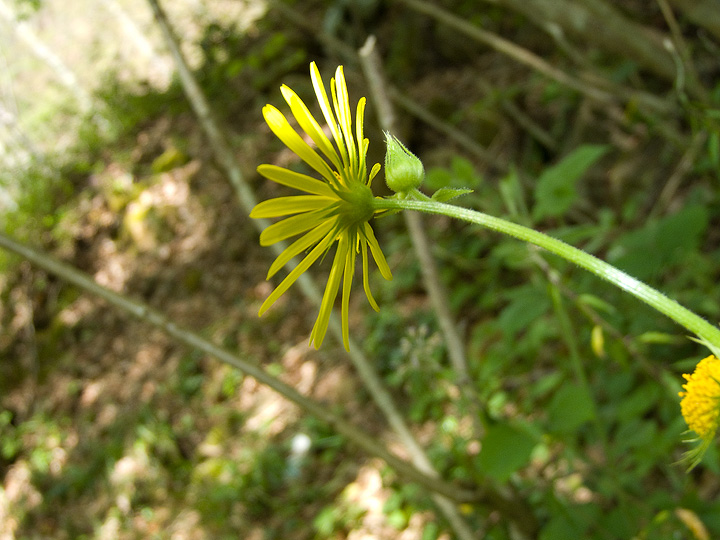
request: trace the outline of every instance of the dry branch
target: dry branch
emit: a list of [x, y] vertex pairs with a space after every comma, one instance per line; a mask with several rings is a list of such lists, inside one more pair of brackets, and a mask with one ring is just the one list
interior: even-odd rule
[[673, 112], [676, 108], [672, 103], [647, 93], [622, 87], [594, 74], [592, 84], [574, 76], [552, 65], [539, 56], [509, 40], [481, 28], [455, 15], [424, 0], [396, 0], [419, 12], [429, 16], [481, 43], [486, 45], [539, 73], [544, 76], [578, 92], [594, 101], [604, 104], [609, 104], [619, 101], [626, 103], [636, 103], [655, 112], [668, 113]]
[[[665, 42], [669, 37], [654, 29], [646, 27], [631, 20], [613, 6], [603, 0], [485, 0], [491, 3], [503, 6], [523, 14], [533, 23], [552, 31], [559, 29], [581, 42], [591, 44], [620, 57], [632, 59], [643, 68], [674, 83], [677, 76], [677, 66], [672, 54], [665, 46]], [[689, 79], [687, 83], [688, 91], [697, 97], [704, 96], [704, 90], [696, 79]]]
[[709, 31], [716, 39], [720, 40], [720, 3], [716, 0], [669, 0], [673, 5], [682, 12], [684, 16], [693, 23]]
[[[458, 331], [447, 300], [449, 296], [441, 282], [420, 215], [413, 212], [404, 212], [403, 216], [422, 272], [424, 284], [443, 334], [449, 357], [458, 377], [458, 386], [463, 390], [468, 390], [471, 383], [463, 341]], [[377, 108], [379, 118], [382, 129], [387, 132], [396, 133], [396, 116], [389, 97], [385, 91], [386, 83], [379, 55], [375, 47], [375, 39], [372, 35], [361, 49], [359, 55], [363, 69], [371, 90], [370, 94]], [[463, 540], [472, 540], [474, 536], [455, 505], [444, 497], [435, 495], [435, 502], [445, 515], [459, 538]], [[472, 410], [471, 414], [475, 419], [479, 419], [479, 411]], [[470, 401], [476, 404], [477, 400]]]
[[417, 468], [394, 455], [361, 429], [335, 414], [327, 407], [301, 394], [293, 388], [267, 373], [260, 367], [208, 341], [198, 334], [180, 326], [160, 312], [143, 303], [121, 295], [96, 283], [90, 276], [42, 252], [19, 243], [0, 232], [0, 246], [23, 257], [44, 270], [60, 277], [66, 281], [105, 300], [109, 303], [145, 323], [159, 328], [182, 344], [201, 351], [242, 371], [294, 403], [306, 412], [328, 423], [339, 433], [368, 453], [382, 459], [400, 475], [423, 486], [432, 492], [439, 493], [455, 501], [470, 501], [478, 499], [478, 494], [421, 472]]

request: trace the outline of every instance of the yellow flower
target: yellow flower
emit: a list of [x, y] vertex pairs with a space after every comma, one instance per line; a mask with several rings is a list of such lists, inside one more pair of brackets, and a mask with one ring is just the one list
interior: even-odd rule
[[343, 344], [349, 351], [349, 296], [355, 269], [356, 254], [361, 253], [364, 289], [370, 304], [377, 311], [378, 307], [370, 291], [368, 276], [368, 246], [383, 277], [389, 280], [393, 277], [368, 221], [379, 211], [374, 209], [371, 182], [381, 167], [377, 163], [368, 174], [366, 163], [368, 140], [363, 137], [365, 97], [358, 102], [353, 133], [351, 111], [342, 66], [338, 67], [331, 83], [332, 107], [315, 62], [310, 65], [312, 83], [323, 115], [333, 139], [333, 143], [296, 93], [284, 84], [281, 88], [282, 94], [298, 124], [311, 140], [320, 153], [307, 144], [278, 109], [268, 104], [263, 109], [264, 118], [272, 131], [281, 141], [321, 176], [322, 180], [273, 165], [259, 165], [258, 172], [272, 181], [298, 190], [306, 194], [271, 199], [258, 204], [249, 215], [253, 218], [288, 217], [270, 226], [261, 233], [260, 242], [263, 247], [302, 234], [279, 255], [268, 271], [268, 280], [293, 257], [309, 250], [303, 260], [292, 270], [263, 303], [259, 312], [260, 316], [315, 262], [337, 242], [337, 246], [318, 316], [310, 336], [310, 343], [319, 349], [327, 330], [330, 314], [342, 282], [341, 312]]
[[720, 360], [712, 355], [699, 362], [692, 374], [682, 376], [688, 381], [683, 386], [684, 392], [680, 392], [681, 402], [681, 412], [689, 427], [704, 441], [712, 440], [718, 428], [720, 417]]

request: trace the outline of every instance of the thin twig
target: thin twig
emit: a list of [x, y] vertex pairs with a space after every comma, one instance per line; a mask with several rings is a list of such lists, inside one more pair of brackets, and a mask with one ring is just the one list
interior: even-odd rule
[[301, 394], [293, 388], [267, 373], [260, 367], [208, 341], [198, 334], [180, 326], [160, 312], [143, 303], [121, 295], [96, 283], [90, 276], [44, 253], [17, 242], [0, 232], [0, 246], [23, 257], [44, 270], [60, 277], [66, 281], [105, 300], [109, 303], [145, 323], [158, 327], [180, 343], [208, 354], [236, 368], [272, 389], [310, 414], [328, 423], [339, 433], [370, 454], [381, 458], [400, 475], [423, 486], [431, 491], [457, 501], [472, 501], [478, 499], [479, 494], [448, 483], [438, 478], [429, 476], [390, 452], [362, 430], [331, 411], [331, 409]]
[[491, 32], [482, 29], [464, 20], [441, 8], [422, 0], [396, 0], [421, 13], [425, 14], [502, 53], [527, 66], [541, 74], [598, 102], [606, 104], [614, 103], [619, 99], [626, 102], [636, 102], [658, 112], [671, 112], [675, 109], [671, 104], [647, 93], [621, 88], [607, 81], [608, 90], [595, 87], [551, 65], [543, 59], [530, 51], [514, 43]]
[[[463, 394], [470, 397], [467, 402], [478, 405], [477, 396], [470, 390], [470, 377], [463, 343], [454, 321], [447, 301], [448, 295], [439, 278], [435, 262], [430, 251], [429, 241], [425, 233], [419, 214], [412, 212], [404, 212], [403, 214], [414, 248], [419, 260], [424, 283], [443, 333], [451, 362], [457, 375], [457, 384]], [[384, 91], [387, 86], [383, 72], [380, 58], [376, 48], [374, 36], [370, 36], [358, 53], [365, 76], [369, 84], [371, 96], [376, 107], [380, 125], [384, 131], [392, 133], [396, 131], [396, 116], [389, 95]], [[455, 505], [442, 495], [434, 495], [434, 500], [451, 525], [458, 537], [464, 540], [472, 540], [477, 536], [470, 529]], [[477, 421], [478, 437], [482, 435], [482, 424]], [[479, 412], [472, 410], [471, 415], [475, 420], [479, 419]]]
[[[231, 149], [227, 138], [220, 127], [202, 90], [194, 78], [178, 45], [179, 41], [171, 27], [164, 12], [156, 0], [148, 0], [156, 21], [162, 33], [170, 53], [173, 59], [185, 93], [209, 140], [217, 159], [227, 175], [242, 205], [251, 208], [258, 204], [254, 194], [248, 185]], [[260, 228], [267, 226], [268, 222], [261, 222]]]
[[479, 144], [473, 139], [440, 118], [434, 115], [424, 107], [394, 87], [390, 85], [386, 89], [388, 95], [395, 103], [420, 120], [439, 132], [446, 135], [455, 142], [460, 145], [463, 149], [489, 165], [500, 171], [504, 171], [507, 167], [498, 160], [495, 155]]
[[707, 138], [707, 133], [704, 131], [699, 131], [693, 138], [688, 146], [686, 151], [663, 187], [657, 200], [648, 215], [648, 218], [655, 217], [662, 214], [670, 205], [685, 176], [691, 171], [699, 154], [700, 153]]
[[680, 57], [676, 60], [678, 72], [676, 79], [677, 92], [685, 92], [685, 78], [689, 79], [692, 87], [696, 94], [704, 100], [707, 100], [707, 92], [700, 82], [700, 79], [695, 68], [689, 48], [683, 37], [679, 25], [667, 0], [656, 0], [664, 17], [672, 36], [672, 42], [668, 48], [673, 57]]
[[[460, 378], [459, 384], [466, 385], [470, 379], [463, 342], [459, 334], [447, 300], [449, 295], [440, 281], [436, 265], [431, 253], [430, 243], [417, 213], [407, 212], [404, 215], [415, 251], [420, 261], [420, 266], [426, 288], [435, 311], [448, 348], [448, 353], [452, 364]], [[379, 122], [383, 130], [392, 133], [396, 132], [395, 115], [388, 95], [385, 91], [386, 85], [380, 59], [375, 46], [375, 39], [371, 36], [360, 51], [360, 59], [366, 78], [369, 82], [372, 98], [377, 107]]]
[[294, 28], [298, 27], [303, 28], [330, 51], [341, 56], [347, 61], [357, 62], [357, 53], [355, 49], [339, 39], [332, 35], [319, 29], [317, 24], [311, 22], [306, 15], [290, 6], [283, 0], [267, 0], [268, 5], [275, 11], [280, 14], [291, 22]]
[[[510, 99], [500, 99], [500, 107], [519, 125], [524, 129], [534, 138], [548, 149], [557, 151], [558, 143], [550, 133], [536, 122], [527, 114], [523, 111]], [[491, 87], [486, 83], [482, 81], [481, 86], [484, 90], [489, 92]]]
[[606, 91], [587, 85], [581, 81], [554, 67], [541, 58], [530, 51], [514, 43], [491, 32], [482, 29], [458, 17], [443, 9], [424, 1], [418, 0], [399, 0], [415, 10], [438, 20], [472, 38], [483, 43], [544, 75], [597, 101], [605, 103], [616, 101], [614, 96]]
[[720, 11], [718, 8], [717, 0], [671, 0], [675, 7], [683, 13], [683, 16], [694, 24], [703, 28], [709, 32], [718, 40], [720, 40]]
[[[466, 366], [464, 348], [453, 321], [446, 301], [447, 295], [439, 281], [434, 261], [430, 253], [429, 243], [418, 214], [409, 212], [403, 214], [414, 247], [419, 259], [424, 282], [439, 321], [441, 329], [444, 334], [449, 356], [461, 381], [461, 388], [465, 386], [469, 380], [469, 374]], [[371, 36], [359, 52], [360, 61], [370, 88], [370, 92], [377, 109], [380, 125], [384, 131], [394, 132], [396, 116], [390, 100], [384, 91], [385, 83], [377, 53], [374, 47], [375, 40]], [[455, 505], [443, 496], [433, 496], [434, 500], [451, 525], [458, 537], [464, 540], [471, 540], [476, 537], [466, 523]]]

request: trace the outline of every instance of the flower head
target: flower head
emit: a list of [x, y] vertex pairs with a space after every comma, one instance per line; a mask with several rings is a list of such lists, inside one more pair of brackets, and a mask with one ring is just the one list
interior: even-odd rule
[[344, 347], [349, 350], [349, 295], [355, 270], [356, 255], [360, 253], [362, 259], [363, 285], [370, 304], [375, 310], [379, 309], [369, 289], [368, 270], [368, 247], [384, 278], [391, 279], [392, 275], [371, 227], [368, 222], [379, 210], [374, 210], [371, 183], [381, 166], [377, 163], [368, 174], [366, 163], [368, 140], [363, 137], [365, 98], [361, 98], [357, 105], [354, 133], [348, 93], [342, 67], [338, 67], [334, 78], [330, 80], [332, 106], [315, 62], [310, 67], [312, 83], [324, 118], [332, 137], [331, 141], [299, 96], [285, 84], [281, 88], [282, 94], [299, 126], [313, 142], [319, 153], [302, 138], [278, 109], [268, 104], [263, 109], [264, 118], [275, 135], [319, 175], [320, 179], [266, 163], [258, 167], [259, 173], [274, 182], [299, 190], [305, 194], [277, 198], [259, 203], [249, 215], [253, 218], [286, 217], [264, 230], [260, 237], [260, 245], [269, 245], [299, 235], [275, 260], [268, 271], [268, 279], [296, 255], [309, 251], [303, 259], [272, 292], [260, 308], [260, 316], [316, 261], [337, 243], [336, 249], [318, 316], [310, 336], [310, 342], [317, 348], [322, 344], [328, 325], [331, 311], [342, 281], [341, 315]]
[[692, 374], [682, 376], [688, 381], [683, 386], [684, 392], [680, 392], [681, 402], [681, 412], [689, 427], [704, 441], [712, 440], [718, 428], [720, 421], [720, 360], [712, 355], [699, 362]]

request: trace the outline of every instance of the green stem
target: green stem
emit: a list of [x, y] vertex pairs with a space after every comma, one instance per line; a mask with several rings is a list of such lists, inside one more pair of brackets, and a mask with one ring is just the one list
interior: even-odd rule
[[512, 222], [473, 210], [433, 201], [421, 201], [405, 199], [374, 199], [376, 210], [413, 210], [433, 214], [443, 215], [479, 225], [484, 227], [536, 245], [569, 261], [595, 274], [640, 299], [690, 331], [709, 344], [720, 347], [720, 329], [658, 291], [598, 258], [559, 240], [537, 231]]

